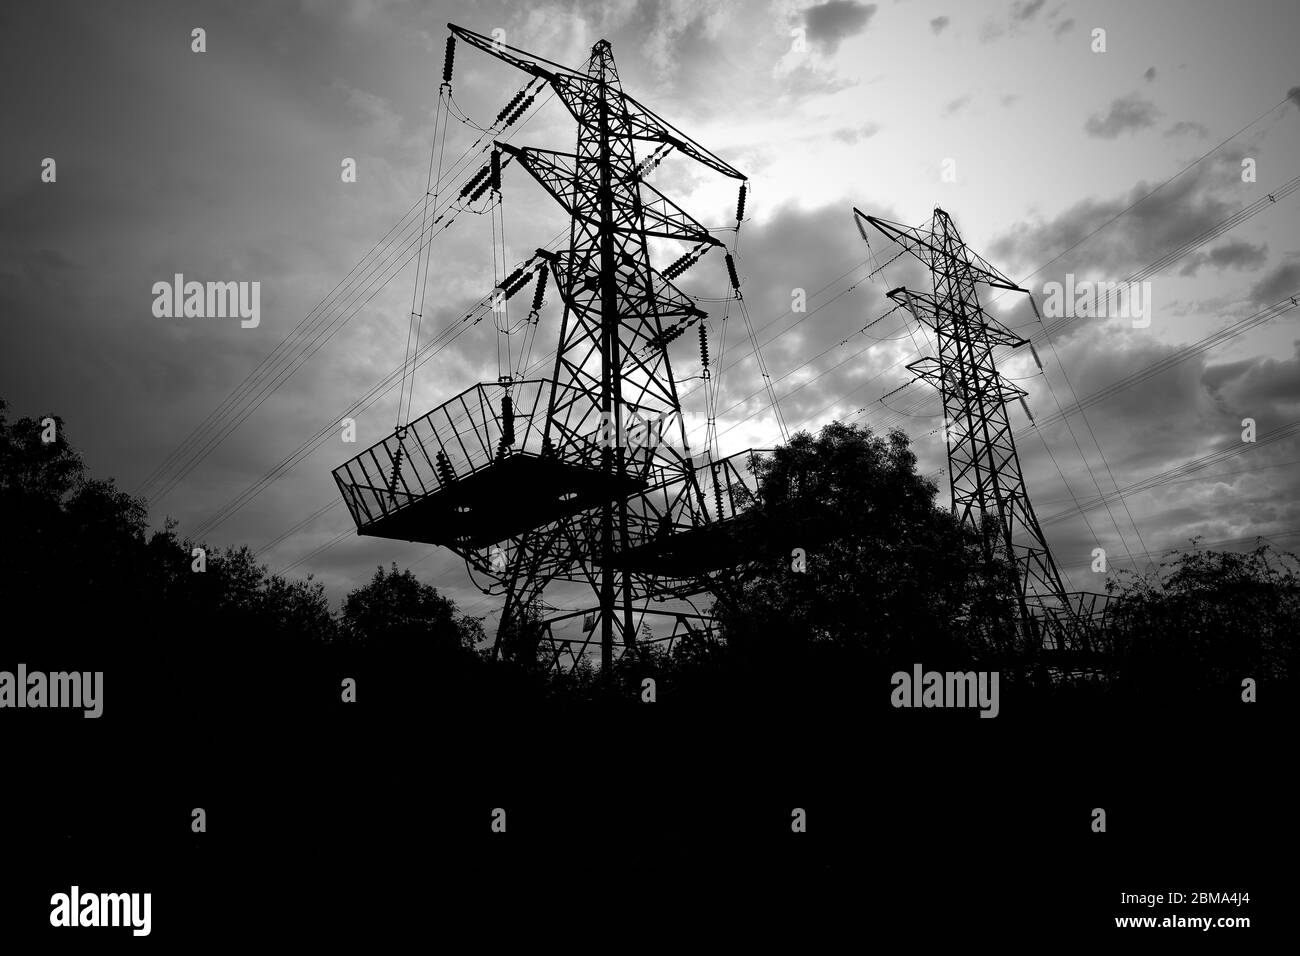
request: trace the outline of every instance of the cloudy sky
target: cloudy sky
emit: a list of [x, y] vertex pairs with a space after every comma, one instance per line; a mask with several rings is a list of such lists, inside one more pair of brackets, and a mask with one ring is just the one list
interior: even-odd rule
[[[1119, 568], [1197, 534], [1212, 543], [1268, 535], [1285, 547], [1300, 544], [1300, 435], [1282, 431], [1300, 420], [1299, 310], [1234, 327], [1300, 289], [1300, 194], [1266, 200], [1300, 174], [1300, 75], [1294, 51], [1300, 12], [1292, 0], [1233, 2], [787, 2], [351, 2], [331, 3], [50, 2], [2, 12], [5, 146], [0, 153], [0, 310], [4, 323], [0, 388], [13, 416], [59, 414], [95, 473], [147, 494], [155, 523], [169, 514], [213, 544], [249, 543], [271, 568], [318, 575], [336, 601], [382, 562], [404, 563], [478, 613], [490, 610], [448, 551], [352, 536], [329, 472], [395, 426], [398, 390], [381, 391], [357, 418], [360, 445], [343, 444], [337, 421], [403, 361], [415, 270], [400, 257], [364, 259], [424, 194], [448, 21], [576, 67], [600, 37], [611, 41], [625, 89], [752, 178], [737, 258], [749, 309], [788, 424], [811, 429], [837, 418], [906, 429], [946, 500], [938, 396], [902, 366], [932, 349], [931, 337], [896, 313], [860, 333], [891, 306], [882, 293], [897, 285], [929, 288], [919, 265], [904, 258], [869, 276], [898, 250], [877, 236], [868, 249], [854, 228], [852, 208], [919, 225], [942, 205], [974, 249], [1041, 296], [1045, 281], [1150, 279], [1151, 325], [1082, 317], [1047, 336], [1020, 295], [985, 296], [990, 312], [1034, 341], [1045, 371], [1021, 348], [1000, 367], [1026, 391], [1038, 428], [1013, 409], [1023, 467], [1056, 555], [1074, 588], [1099, 588], [1087, 562], [1099, 545]], [[433, 242], [425, 336], [446, 330], [493, 286], [491, 221], [467, 213]], [[771, 445], [780, 434], [734, 311], [720, 408], [723, 452]], [[448, 342], [416, 373], [414, 415], [497, 373], [496, 334], [486, 321]], [[192, 279], [261, 282], [261, 320], [155, 317], [152, 286], [178, 273]], [[653, 173], [654, 184], [711, 228], [733, 225], [735, 183], [674, 157]], [[509, 254], [517, 260], [564, 229], [562, 214], [520, 170], [506, 170], [503, 205]], [[484, 53], [458, 48], [454, 100], [471, 121], [485, 126], [527, 78]], [[536, 109], [513, 142], [572, 150], [573, 120], [554, 100]], [[722, 263], [706, 259], [681, 284], [706, 300], [725, 293]], [[479, 132], [452, 121], [446, 154], [460, 156]], [[284, 363], [260, 366], [306, 319], [309, 324]], [[673, 352], [682, 379], [697, 373], [689, 335]], [[548, 305], [536, 354], [553, 349], [558, 317]], [[1089, 403], [1089, 396], [1137, 374], [1137, 382]], [[806, 291], [808, 312], [791, 312], [793, 289]], [[1241, 441], [1245, 417], [1257, 422], [1258, 442]], [[356, 160], [356, 182], [342, 182], [344, 159]], [[206, 52], [192, 51], [193, 29], [205, 30]], [[42, 182], [44, 159], [55, 159], [55, 182]], [[1194, 476], [1175, 470], [1214, 455]], [[203, 426], [187, 453], [162, 464]], [[1186, 351], [1224, 328], [1235, 333]], [[1078, 512], [1101, 493], [1107, 505]]]

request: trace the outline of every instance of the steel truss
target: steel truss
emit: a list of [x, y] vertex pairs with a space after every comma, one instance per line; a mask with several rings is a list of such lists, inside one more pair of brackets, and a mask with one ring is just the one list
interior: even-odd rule
[[[623, 92], [609, 42], [596, 42], [584, 71], [577, 71], [451, 24], [452, 36], [543, 81], [570, 112], [579, 126], [573, 154], [496, 142], [490, 172], [474, 179], [499, 190], [499, 169], [512, 160], [537, 181], [571, 218], [569, 248], [557, 253], [541, 250], [500, 285], [508, 298], [539, 273], [538, 298], [549, 274], [563, 308], [553, 375], [545, 381], [503, 381], [470, 389], [335, 470], [335, 478], [361, 533], [445, 545], [464, 557], [470, 570], [494, 582], [483, 589], [505, 595], [493, 653], [501, 653], [503, 637], [522, 624], [548, 585], [557, 580], [586, 582], [597, 593], [601, 666], [612, 664], [616, 648], [636, 645], [635, 602], [684, 597], [708, 591], [725, 600], [755, 555], [727, 544], [725, 533], [696, 537], [734, 519], [754, 501], [754, 478], [740, 473], [751, 452], [718, 461], [691, 453], [667, 346], [680, 332], [706, 316], [671, 280], [721, 241], [644, 179], [644, 173], [673, 150], [727, 177], [744, 180], [742, 174]], [[648, 239], [671, 239], [688, 245], [688, 255], [662, 271], [651, 264]]]
[[920, 359], [906, 367], [939, 390], [942, 400], [953, 511], [963, 523], [981, 531], [986, 560], [1000, 554], [1015, 568], [1019, 625], [1027, 646], [1087, 652], [1104, 607], [1105, 595], [1067, 591], [1030, 501], [1008, 417], [1007, 403], [1028, 395], [998, 373], [992, 351], [997, 346], [1016, 347], [1027, 344], [981, 307], [975, 285], [1029, 294], [966, 246], [947, 212], [936, 207], [929, 227], [911, 227], [854, 211], [859, 223], [867, 222], [923, 262], [932, 275], [933, 292], [929, 294], [898, 287], [886, 294], [935, 333], [939, 355]]

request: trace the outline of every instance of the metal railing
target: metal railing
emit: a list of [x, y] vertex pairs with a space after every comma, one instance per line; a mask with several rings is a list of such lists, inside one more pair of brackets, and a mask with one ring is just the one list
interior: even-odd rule
[[552, 386], [561, 391], [575, 391], [541, 379], [501, 384], [479, 383], [391, 434], [334, 470], [333, 474], [356, 525], [361, 530], [456, 482], [486, 469], [506, 456], [549, 456], [568, 463], [585, 465], [599, 459], [595, 430], [581, 422], [570, 428], [570, 420], [592, 417], [580, 402], [556, 400], [556, 406], [564, 409], [555, 422], [548, 419]]

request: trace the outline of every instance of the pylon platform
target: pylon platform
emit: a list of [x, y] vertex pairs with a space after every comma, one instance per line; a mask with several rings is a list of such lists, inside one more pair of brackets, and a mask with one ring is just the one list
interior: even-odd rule
[[595, 426], [588, 422], [546, 421], [550, 389], [559, 387], [547, 380], [510, 383], [511, 410], [506, 412], [507, 385], [477, 384], [359, 454], [333, 473], [359, 534], [462, 548], [482, 548], [525, 531], [646, 490], [648, 483], [633, 477], [621, 477], [600, 467]]

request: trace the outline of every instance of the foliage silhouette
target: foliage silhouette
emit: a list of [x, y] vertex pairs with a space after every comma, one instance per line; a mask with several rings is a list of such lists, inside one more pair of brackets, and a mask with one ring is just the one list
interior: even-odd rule
[[[555, 673], [538, 638], [539, 613], [530, 608], [503, 637], [504, 659], [492, 662], [482, 624], [406, 569], [380, 567], [333, 612], [321, 582], [272, 575], [247, 546], [214, 548], [179, 537], [173, 520], [150, 533], [146, 503], [89, 474], [56, 416], [56, 440], [42, 442], [43, 425], [30, 417], [10, 423], [0, 400], [0, 505], [8, 525], [0, 544], [0, 597], [13, 614], [11, 626], [37, 635], [25, 662], [32, 668], [116, 669], [115, 708], [162, 706], [190, 716], [230, 689], [229, 674], [253, 673], [291, 687], [283, 693], [260, 696], [248, 705], [293, 712], [305, 702], [337, 703], [339, 674], [367, 673], [380, 701], [393, 700], [415, 721], [434, 695], [439, 706], [451, 708], [604, 700], [638, 703], [645, 678], [655, 679], [657, 702], [730, 706], [780, 698], [794, 706], [862, 697], [865, 675], [912, 667], [1002, 669], [1006, 680], [1037, 680], [1043, 698], [1155, 705], [1238, 698], [1245, 677], [1271, 695], [1294, 679], [1300, 614], [1300, 559], [1264, 545], [1245, 555], [1194, 549], [1173, 555], [1152, 572], [1115, 583], [1106, 639], [1111, 652], [1099, 681], [1062, 687], [1019, 642], [1009, 614], [1014, 586], [1005, 562], [986, 562], [977, 533], [936, 505], [937, 487], [919, 474], [906, 435], [833, 423], [814, 436], [802, 432], [757, 465], [758, 493], [748, 512], [778, 545], [733, 600], [715, 602], [718, 633], [679, 639], [671, 651], [647, 641], [623, 655], [607, 681], [589, 661], [567, 673]], [[795, 571], [787, 545], [804, 548], [806, 567]], [[309, 688], [292, 692], [294, 673], [313, 673]], [[206, 570], [194, 571], [194, 548], [205, 549]]]

